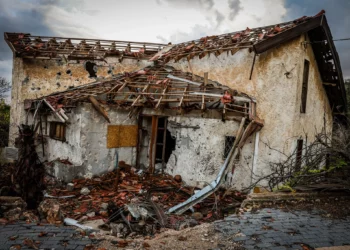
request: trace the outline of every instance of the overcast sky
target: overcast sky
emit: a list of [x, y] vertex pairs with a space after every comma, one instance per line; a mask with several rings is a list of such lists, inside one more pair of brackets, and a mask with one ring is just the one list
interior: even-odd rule
[[[311, 16], [324, 9], [334, 38], [350, 38], [350, 0], [0, 0], [0, 32], [25, 32], [34, 35], [50, 35], [137, 41], [160, 42], [170, 42], [175, 43], [199, 38], [204, 36], [229, 32], [255, 27], [272, 24], [295, 19], [304, 15]], [[0, 41], [0, 75], [11, 80], [12, 60], [12, 53], [2, 37]], [[344, 77], [350, 77], [350, 41], [335, 42], [340, 56]]]

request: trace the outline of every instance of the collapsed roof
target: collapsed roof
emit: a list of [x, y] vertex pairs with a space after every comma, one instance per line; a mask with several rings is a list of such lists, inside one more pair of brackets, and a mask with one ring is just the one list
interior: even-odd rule
[[118, 57], [121, 61], [123, 58], [146, 59], [154, 61], [166, 63], [172, 60], [177, 61], [183, 58], [191, 59], [197, 56], [202, 58], [209, 54], [213, 53], [217, 56], [226, 51], [233, 54], [242, 49], [248, 49], [257, 54], [261, 54], [277, 46], [301, 35], [307, 33], [318, 65], [319, 70], [331, 107], [335, 114], [339, 113], [341, 114], [346, 111], [346, 93], [338, 54], [334, 45], [329, 27], [323, 10], [315, 16], [309, 17], [304, 16], [293, 21], [262, 27], [256, 28], [214, 36], [209, 36], [196, 40], [179, 44], [166, 46], [162, 44], [119, 41], [53, 37], [33, 36], [29, 34], [17, 33], [5, 33], [5, 39], [17, 57], [44, 58], [64, 58], [68, 60], [104, 60], [104, 58], [111, 56]]
[[260, 54], [301, 35], [307, 33], [318, 65], [319, 70], [331, 107], [335, 113], [346, 111], [346, 95], [339, 57], [333, 42], [331, 33], [323, 10], [315, 16], [309, 17], [304, 16], [295, 20], [279, 24], [255, 28], [219, 35], [209, 36], [187, 42], [174, 45], [167, 45], [164, 49], [153, 56], [150, 61], [160, 61], [166, 63], [172, 60], [176, 62], [184, 58], [190, 60], [195, 57], [203, 58], [208, 55], [213, 54], [217, 56], [224, 52], [233, 54], [242, 49], [248, 49], [252, 52]]
[[[205, 77], [196, 76], [191, 73], [181, 71], [169, 66], [159, 65], [155, 65], [130, 73], [125, 73], [108, 80], [104, 80], [74, 88], [61, 92], [55, 93], [45, 97], [40, 98], [39, 101], [44, 101], [54, 112], [75, 107], [78, 102], [91, 102], [98, 110], [109, 121], [108, 115], [99, 104], [100, 103], [113, 107], [131, 109], [130, 114], [144, 108], [167, 110], [176, 110], [184, 113], [196, 110], [203, 112], [210, 110], [215, 110], [221, 113], [221, 118], [233, 116], [245, 116], [255, 120], [255, 100], [244, 93], [240, 93]], [[30, 104], [27, 108], [34, 108]]]
[[42, 36], [34, 36], [28, 33], [4, 33], [4, 37], [16, 57], [31, 58], [56, 58], [67, 57], [66, 60], [102, 60], [107, 57], [131, 58], [142, 59], [148, 59], [163, 48], [164, 44], [157, 43], [108, 40], [97, 39], [75, 38], [54, 37]]

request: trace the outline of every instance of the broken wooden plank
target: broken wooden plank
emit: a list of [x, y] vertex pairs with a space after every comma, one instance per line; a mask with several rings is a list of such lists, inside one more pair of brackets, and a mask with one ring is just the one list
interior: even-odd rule
[[163, 91], [162, 94], [159, 99], [155, 107], [155, 109], [158, 109], [159, 106], [164, 96], [164, 95], [166, 92], [168, 88], [168, 86], [166, 86]]
[[[131, 106], [135, 106], [138, 102], [144, 92], [147, 91], [147, 90], [150, 86], [148, 83], [143, 89], [141, 93], [139, 93], [139, 94], [132, 104]], [[139, 92], [135, 92], [135, 94], [137, 93]]]
[[50, 103], [45, 100], [47, 99], [43, 99], [43, 101], [54, 113], [58, 119], [64, 123], [65, 123], [65, 119], [61, 117], [61, 115], [52, 107]]
[[99, 113], [106, 119], [109, 124], [110, 122], [110, 118], [109, 120], [108, 114], [105, 110], [99, 103], [96, 99], [95, 97], [91, 96], [89, 96], [88, 99], [91, 103], [92, 105], [98, 113]]

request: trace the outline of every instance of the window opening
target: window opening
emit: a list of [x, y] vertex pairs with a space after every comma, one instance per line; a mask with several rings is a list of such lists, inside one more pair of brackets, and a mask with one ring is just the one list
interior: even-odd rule
[[51, 122], [50, 125], [50, 138], [62, 141], [66, 141], [66, 124], [58, 122]]
[[223, 159], [226, 159], [229, 153], [233, 146], [234, 142], [236, 138], [235, 136], [225, 136], [225, 141], [224, 152]]
[[304, 60], [304, 64], [303, 81], [302, 86], [301, 101], [301, 105], [300, 112], [302, 113], [306, 113], [306, 109], [307, 95], [308, 87], [309, 69], [309, 62], [308, 60]]
[[298, 139], [297, 144], [296, 161], [295, 169], [296, 171], [300, 171], [302, 163], [302, 159], [303, 143], [303, 139]]

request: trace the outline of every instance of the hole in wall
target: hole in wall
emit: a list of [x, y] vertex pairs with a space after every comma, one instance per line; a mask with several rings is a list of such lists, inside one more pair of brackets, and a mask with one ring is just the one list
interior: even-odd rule
[[71, 74], [71, 70], [69, 68], [67, 71], [66, 69], [66, 74]]
[[95, 63], [88, 61], [84, 64], [84, 67], [87, 72], [88, 70], [89, 76], [90, 77], [97, 77], [96, 72], [97, 74], [97, 65]]
[[57, 72], [57, 76], [61, 76], [61, 72]]

